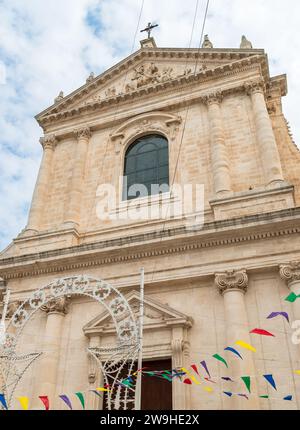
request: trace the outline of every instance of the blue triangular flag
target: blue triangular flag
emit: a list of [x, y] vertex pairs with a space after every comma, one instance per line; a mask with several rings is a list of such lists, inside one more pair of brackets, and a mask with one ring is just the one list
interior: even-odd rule
[[224, 391], [223, 393], [228, 396], [231, 397], [232, 395], [232, 393], [230, 392], [226, 392]]
[[229, 351], [233, 353], [239, 357], [243, 360], [243, 359], [239, 352], [235, 349], [231, 347], [228, 347], [223, 350], [228, 351]]
[[293, 397], [291, 396], [293, 395], [289, 395], [285, 397], [284, 398], [283, 400], [291, 401]]
[[8, 408], [5, 398], [4, 394], [0, 394], [0, 401], [4, 408], [7, 410]]
[[263, 375], [264, 377], [270, 384], [275, 390], [277, 390], [275, 382], [273, 378], [272, 374], [267, 374], [269, 375]]

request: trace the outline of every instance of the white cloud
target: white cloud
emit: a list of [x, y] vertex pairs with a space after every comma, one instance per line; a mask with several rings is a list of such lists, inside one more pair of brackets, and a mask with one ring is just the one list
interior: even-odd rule
[[[41, 150], [38, 140], [42, 133], [33, 116], [51, 104], [61, 89], [66, 94], [83, 84], [90, 71], [100, 73], [130, 53], [142, 0], [52, 0], [48, 2], [37, 0], [3, 0], [0, 4], [0, 66], [5, 66], [6, 83], [0, 86], [0, 195], [2, 203], [0, 207], [0, 248], [4, 247], [26, 224], [27, 212], [41, 156]], [[298, 27], [300, 4], [297, 0], [288, 0], [284, 3], [280, 0], [211, 0], [206, 30], [216, 47], [238, 47], [241, 35], [246, 34], [256, 47], [265, 49], [269, 55], [271, 74], [288, 73], [289, 94], [284, 103], [285, 114], [290, 122], [297, 142], [300, 142], [300, 126], [296, 118], [300, 84], [297, 74], [300, 68]], [[154, 33], [159, 46], [171, 46], [188, 47], [196, 0], [145, 0], [140, 29], [150, 20], [161, 24]], [[198, 46], [203, 14], [206, 0], [200, 0], [192, 46]], [[138, 32], [135, 48], [138, 49], [138, 40], [144, 36]]]

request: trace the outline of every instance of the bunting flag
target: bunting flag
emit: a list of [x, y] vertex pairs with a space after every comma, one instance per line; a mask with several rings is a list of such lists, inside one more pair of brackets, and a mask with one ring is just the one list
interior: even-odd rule
[[103, 396], [96, 390], [89, 390], [92, 392], [98, 396], [98, 397], [102, 398]]
[[251, 351], [256, 352], [256, 348], [255, 348], [251, 345], [241, 340], [239, 340], [234, 343], [246, 349]]
[[277, 388], [272, 374], [267, 374], [269, 375], [263, 375], [264, 377], [276, 391], [277, 389]]
[[107, 388], [99, 387], [95, 389], [98, 391], [101, 392], [107, 392], [111, 391]]
[[292, 395], [289, 395], [285, 397], [284, 396], [283, 400], [290, 401], [292, 401], [293, 397]]
[[251, 393], [251, 384], [250, 377], [248, 376], [245, 376], [241, 377], [241, 378], [245, 384], [246, 387], [249, 393]]
[[289, 322], [289, 316], [287, 312], [272, 312], [267, 318], [267, 319], [271, 319], [281, 315], [282, 316]]
[[200, 385], [201, 384], [189, 371], [185, 368], [181, 368], [182, 371], [184, 371], [191, 381], [195, 383], [196, 385]]
[[192, 383], [192, 381], [188, 378], [186, 378], [186, 380], [185, 378], [183, 382], [186, 384], [191, 385]]
[[72, 411], [72, 405], [70, 400], [67, 395], [59, 395], [60, 398], [66, 403], [70, 410], [71, 409]]
[[200, 363], [201, 365], [205, 370], [209, 377], [210, 379], [211, 377], [211, 376], [209, 372], [208, 368], [205, 361], [201, 361]]
[[41, 400], [45, 407], [45, 410], [49, 410], [49, 400], [48, 396], [39, 396], [40, 400]]
[[29, 398], [24, 396], [22, 397], [18, 397], [18, 400], [21, 406], [22, 410], [28, 410], [29, 406]]
[[227, 392], [223, 391], [224, 394], [230, 397], [232, 396], [232, 393], [231, 392]]
[[269, 336], [275, 337], [274, 334], [271, 333], [265, 330], [256, 328], [249, 332], [252, 334], [256, 334], [260, 335]]
[[172, 376], [171, 374], [172, 379], [178, 377], [181, 381], [181, 377], [185, 375], [185, 372], [179, 372], [175, 369], [172, 370]]
[[259, 396], [260, 398], [267, 399], [269, 398], [269, 395], [263, 395]]
[[235, 349], [231, 347], [227, 347], [223, 350], [228, 351], [229, 351], [236, 355], [240, 358], [243, 359], [239, 352]]
[[194, 363], [193, 365], [192, 363], [191, 368], [200, 376], [199, 372], [198, 371], [197, 367]]
[[212, 383], [216, 384], [217, 383], [209, 378], [205, 377], [204, 378], [205, 380]]
[[213, 392], [213, 388], [212, 388], [208, 386], [205, 386], [203, 387], [205, 391], [209, 392]]
[[235, 382], [229, 377], [222, 377], [220, 378], [228, 382]]
[[7, 411], [8, 408], [5, 398], [4, 394], [0, 394], [0, 402]]
[[289, 294], [290, 295], [286, 297], [285, 300], [286, 301], [293, 303], [300, 297], [300, 295], [297, 295], [293, 292]]
[[85, 402], [84, 398], [83, 393], [79, 392], [76, 392], [75, 394], [78, 398], [81, 404], [83, 409], [85, 409]]
[[225, 364], [225, 365], [228, 369], [228, 365], [225, 359], [218, 354], [214, 354], [213, 357], [214, 358], [218, 360], [219, 361], [220, 361]]
[[249, 399], [249, 397], [245, 394], [238, 394], [238, 396], [246, 398], [248, 401]]

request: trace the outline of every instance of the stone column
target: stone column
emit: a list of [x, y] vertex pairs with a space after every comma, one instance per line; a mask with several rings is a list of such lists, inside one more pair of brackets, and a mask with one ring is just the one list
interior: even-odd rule
[[90, 130], [87, 126], [83, 128], [75, 131], [77, 138], [77, 143], [74, 162], [73, 166], [71, 184], [71, 188], [64, 222], [67, 226], [72, 227], [79, 225], [80, 221], [80, 215], [83, 180], [84, 180], [86, 161], [87, 153], [89, 141], [91, 134]]
[[41, 309], [47, 313], [47, 318], [44, 336], [44, 343], [43, 354], [41, 357], [41, 366], [39, 374], [39, 382], [37, 396], [42, 395], [47, 395], [49, 398], [51, 410], [52, 409], [56, 408], [56, 404], [59, 400], [56, 398], [57, 378], [60, 354], [61, 340], [63, 329], [63, 325], [64, 317], [67, 313], [69, 300], [65, 297], [59, 297], [61, 298], [53, 299], [41, 308]]
[[[242, 340], [251, 344], [249, 332], [249, 328], [247, 316], [247, 312], [244, 298], [248, 285], [248, 277], [245, 269], [237, 271], [227, 271], [223, 273], [216, 274], [215, 278], [215, 282], [220, 292], [224, 296], [225, 317], [227, 345], [235, 348], [235, 341]], [[244, 398], [233, 396], [231, 399], [231, 409], [259, 409], [259, 403], [257, 387], [255, 375], [255, 367], [253, 353], [245, 350], [242, 354], [244, 359], [242, 360], [237, 357], [232, 357], [230, 367], [230, 372], [233, 372], [232, 376], [235, 381], [239, 381], [242, 384], [241, 376], [251, 376], [251, 395], [246, 403]], [[240, 392], [247, 393], [246, 389]]]
[[[290, 262], [289, 264], [285, 264], [280, 266], [280, 275], [283, 280], [287, 283], [289, 290], [297, 295], [300, 295], [300, 261], [295, 262]], [[300, 320], [300, 298], [293, 303], [293, 314], [294, 320]]]
[[214, 191], [217, 196], [225, 195], [231, 192], [231, 183], [230, 168], [227, 151], [225, 138], [222, 118], [220, 105], [222, 100], [222, 93], [215, 93], [206, 97], [205, 101], [207, 105], [210, 126], [211, 144], [212, 174], [213, 172]]
[[27, 225], [26, 232], [33, 233], [38, 231], [40, 227], [41, 222], [43, 218], [43, 212], [46, 205], [49, 189], [49, 185], [50, 181], [53, 157], [55, 147], [57, 143], [55, 135], [47, 135], [44, 137], [40, 138], [40, 142], [43, 148], [43, 155], [34, 191]]
[[[103, 387], [104, 382], [103, 381], [103, 375], [101, 371], [100, 367], [96, 359], [89, 353], [88, 358], [88, 374], [89, 390], [94, 390], [98, 387]], [[101, 398], [91, 391], [89, 391], [87, 397], [87, 401], [86, 410], [103, 410], [103, 397]], [[95, 348], [100, 347], [101, 339], [99, 335], [89, 335], [89, 348]]]
[[269, 186], [279, 185], [284, 181], [279, 153], [267, 107], [264, 94], [264, 85], [263, 81], [257, 81], [246, 84], [246, 92], [250, 95], [252, 103], [254, 114], [257, 138], [260, 152], [261, 160], [263, 167], [266, 181]]

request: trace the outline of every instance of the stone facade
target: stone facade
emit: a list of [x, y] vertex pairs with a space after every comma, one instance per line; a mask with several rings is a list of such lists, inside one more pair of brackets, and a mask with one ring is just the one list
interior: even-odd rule
[[[291, 342], [292, 329], [280, 319], [267, 321], [266, 316], [273, 311], [286, 310], [293, 322], [300, 317], [298, 301], [292, 305], [284, 300], [290, 290], [299, 293], [300, 171], [300, 153], [293, 141], [282, 110], [281, 99], [287, 92], [286, 75], [270, 77], [266, 53], [245, 40], [239, 49], [216, 49], [206, 45], [201, 49], [157, 48], [152, 38], [136, 52], [98, 77], [91, 74], [85, 85], [68, 96], [57, 97], [55, 103], [36, 117], [45, 134], [41, 139], [43, 157], [33, 197], [27, 226], [1, 255], [0, 274], [12, 293], [11, 306], [27, 298], [30, 293], [57, 278], [75, 274], [87, 274], [103, 279], [117, 287], [133, 302], [137, 299], [140, 266], [145, 267], [145, 359], [172, 358], [173, 366], [185, 366], [206, 359], [213, 377], [252, 375], [252, 394], [249, 402], [237, 397], [227, 398], [218, 391], [209, 394], [196, 385], [188, 386], [173, 381], [173, 407], [179, 409], [275, 409], [300, 408], [300, 381], [293, 372], [300, 367], [300, 348]], [[101, 376], [87, 355], [86, 347], [109, 343], [114, 334], [108, 317], [98, 303], [80, 297], [57, 303], [51, 303], [29, 322], [21, 340], [21, 347], [27, 351], [45, 350], [45, 358], [31, 367], [17, 393], [34, 397], [48, 393], [54, 407], [63, 408], [56, 395], [84, 390], [101, 382]], [[183, 185], [187, 183], [204, 185], [204, 225], [200, 230], [185, 230], [181, 219], [137, 221], [98, 220], [96, 210], [98, 186], [107, 182], [120, 189], [126, 149], [137, 137], [158, 132], [169, 141], [170, 178]], [[226, 355], [230, 369], [224, 376], [224, 367], [210, 357], [217, 352], [224, 353], [225, 346], [232, 345], [239, 338], [255, 346], [257, 353], [245, 352], [243, 362]], [[278, 385], [278, 393], [267, 400], [257, 397], [266, 393], [267, 387], [262, 374], [273, 373]], [[260, 326], [277, 334], [275, 338], [265, 340], [249, 334], [250, 329]], [[87, 408], [101, 408], [101, 401], [90, 396]], [[293, 403], [281, 400], [287, 394], [293, 394]], [[113, 210], [118, 213], [123, 207], [118, 200]]]

